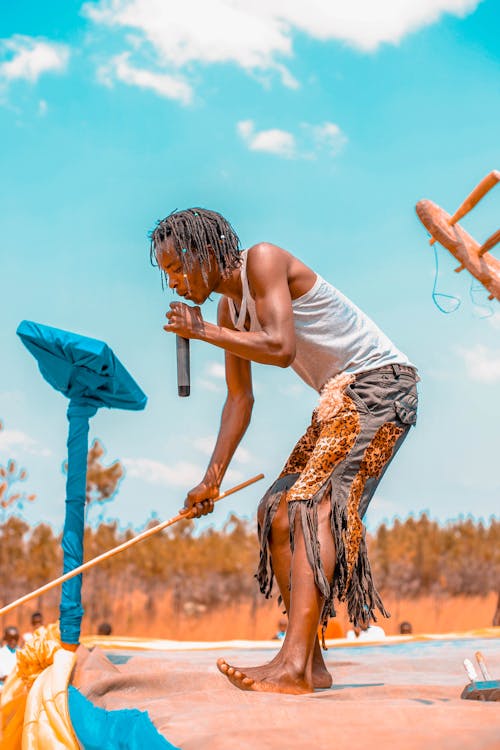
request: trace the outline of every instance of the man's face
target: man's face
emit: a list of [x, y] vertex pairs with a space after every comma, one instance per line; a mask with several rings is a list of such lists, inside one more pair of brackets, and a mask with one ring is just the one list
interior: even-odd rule
[[13, 649], [17, 646], [19, 639], [19, 632], [15, 629], [9, 629], [5, 631], [4, 641], [9, 648]]
[[175, 291], [177, 295], [197, 304], [203, 304], [213, 290], [218, 279], [218, 274], [215, 268], [215, 263], [211, 264], [211, 268], [207, 270], [208, 283], [204, 280], [199, 260], [195, 259], [191, 269], [184, 268], [182, 262], [177, 253], [172, 239], [168, 237], [156, 250], [157, 261], [159, 266], [166, 274], [168, 278], [169, 287]]

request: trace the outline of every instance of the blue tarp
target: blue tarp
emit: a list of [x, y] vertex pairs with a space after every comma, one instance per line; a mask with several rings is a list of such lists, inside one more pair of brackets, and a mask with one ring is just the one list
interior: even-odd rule
[[56, 389], [73, 401], [98, 407], [120, 408], [130, 410], [143, 410], [147, 401], [146, 396], [106, 343], [99, 340], [29, 321], [24, 321], [18, 326], [17, 333], [25, 345], [37, 360], [41, 375]]
[[179, 750], [175, 746], [168, 742], [156, 729], [146, 712], [142, 712], [137, 709], [127, 709], [108, 711], [94, 705], [74, 687], [70, 685], [68, 691], [68, 700], [70, 716], [73, 727], [79, 741], [85, 750]]

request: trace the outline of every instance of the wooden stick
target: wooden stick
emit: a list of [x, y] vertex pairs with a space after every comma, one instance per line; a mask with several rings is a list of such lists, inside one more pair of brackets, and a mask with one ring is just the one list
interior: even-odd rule
[[[472, 210], [477, 204], [500, 180], [500, 171], [494, 170], [481, 180], [481, 181], [467, 197], [449, 220], [451, 227]], [[428, 244], [432, 245], [437, 241], [432, 237]], [[463, 267], [459, 267], [456, 271], [461, 271]]]
[[453, 215], [450, 220], [450, 225], [453, 225], [471, 211], [477, 204], [500, 180], [500, 171], [494, 170], [487, 175], [481, 181], [467, 197]]
[[490, 236], [483, 244], [478, 251], [478, 256], [481, 257], [487, 252], [489, 251], [499, 243], [500, 243], [500, 230], [498, 230]]
[[[191, 515], [184, 513], [180, 513], [172, 518], [146, 530], [129, 540], [111, 549], [92, 559], [32, 592], [16, 600], [0, 609], [0, 616], [6, 614], [19, 606], [56, 587], [65, 581], [93, 567], [99, 563], [125, 550], [139, 542], [161, 531], [182, 519], [190, 519]], [[247, 487], [263, 478], [265, 474], [259, 474], [245, 481], [222, 493], [213, 501], [216, 502]]]

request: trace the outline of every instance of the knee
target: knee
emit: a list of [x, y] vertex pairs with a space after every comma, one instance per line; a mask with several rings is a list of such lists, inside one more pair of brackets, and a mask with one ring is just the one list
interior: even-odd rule
[[272, 522], [271, 529], [272, 538], [275, 543], [282, 543], [288, 545], [290, 532], [288, 513], [288, 505], [284, 499], [282, 499]]
[[[269, 500], [265, 497], [260, 503], [257, 510], [257, 517], [259, 534], [262, 534], [264, 527], [270, 522], [269, 533], [270, 541], [275, 544], [279, 544], [283, 543], [288, 545], [289, 541], [288, 503], [286, 501], [283, 495], [275, 512], [270, 511]], [[271, 512], [271, 519], [267, 516]]]

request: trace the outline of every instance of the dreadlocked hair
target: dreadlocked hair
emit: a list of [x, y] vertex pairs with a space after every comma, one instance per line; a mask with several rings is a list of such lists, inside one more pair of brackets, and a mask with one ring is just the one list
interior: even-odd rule
[[[150, 260], [153, 266], [158, 266], [157, 251], [160, 244], [168, 237], [172, 237], [175, 249], [184, 269], [188, 270], [192, 268], [195, 258], [199, 260], [203, 277], [206, 282], [211, 259], [214, 257], [222, 276], [241, 264], [240, 241], [236, 233], [228, 221], [217, 212], [201, 208], [190, 208], [182, 211], [175, 210], [164, 219], [158, 221], [155, 228], [150, 234]], [[162, 281], [169, 285], [166, 273], [162, 271]]]

